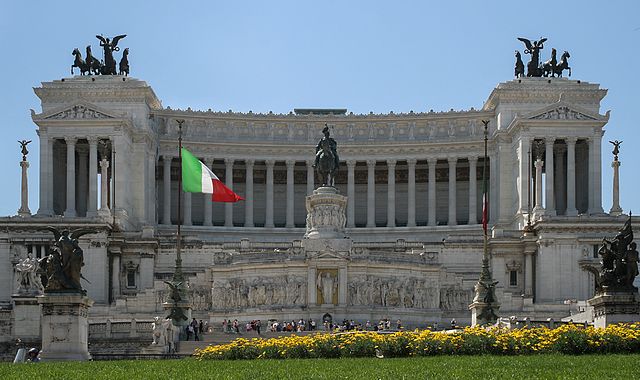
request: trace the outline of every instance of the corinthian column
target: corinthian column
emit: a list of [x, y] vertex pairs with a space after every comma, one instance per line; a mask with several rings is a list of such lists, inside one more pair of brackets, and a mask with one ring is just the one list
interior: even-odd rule
[[313, 160], [308, 160], [306, 161], [307, 173], [307, 195], [309, 195], [313, 194], [314, 186], [314, 170], [313, 166], [314, 162]]
[[270, 228], [274, 228], [273, 198], [274, 174], [274, 170], [275, 160], [265, 160], [266, 170], [266, 194], [265, 227]]
[[542, 174], [543, 162], [539, 157], [535, 162], [535, 171], [536, 169], [535, 176], [535, 201], [534, 212], [538, 215], [543, 214], [544, 210], [542, 206]]
[[416, 226], [416, 218], [415, 211], [416, 207], [415, 202], [415, 177], [416, 159], [411, 158], [407, 160], [408, 170], [408, 198], [407, 221], [407, 226], [412, 227]]
[[[212, 194], [203, 194], [203, 213], [204, 211], [203, 220], [203, 226], [213, 226], [212, 217], [213, 203], [212, 198]], [[205, 158], [203, 162], [206, 165], [211, 169], [213, 166], [214, 159], [210, 158]]]
[[554, 191], [554, 145], [555, 139], [551, 138], [545, 141], [545, 184], [546, 186], [545, 191], [546, 199], [545, 210], [545, 214], [555, 216], [556, 214]]
[[98, 214], [102, 216], [109, 216], [110, 212], [108, 204], [108, 191], [109, 183], [108, 179], [109, 167], [109, 162], [106, 158], [102, 158], [100, 162], [101, 174], [101, 191], [100, 208]]
[[70, 137], [65, 138], [67, 149], [67, 158], [66, 163], [67, 167], [66, 190], [67, 194], [66, 201], [66, 209], [63, 216], [70, 217], [76, 217], [75, 200], [75, 186], [76, 182], [75, 159], [75, 150], [76, 138]]
[[575, 183], [576, 185], [575, 176], [575, 145], [577, 140], [574, 136], [566, 139], [567, 147], [567, 207], [566, 216], [574, 216], [578, 213], [576, 208], [575, 199], [576, 192]]
[[477, 164], [478, 158], [474, 156], [468, 158], [469, 164], [469, 211], [468, 224], [477, 224]]
[[376, 227], [375, 220], [375, 170], [376, 160], [367, 160], [368, 177], [367, 196], [367, 227]]
[[285, 162], [287, 171], [286, 178], [286, 228], [292, 228], [295, 226], [294, 221], [294, 176], [295, 160], [288, 160]]
[[97, 193], [98, 189], [97, 182], [97, 172], [98, 168], [97, 159], [97, 147], [98, 141], [97, 137], [89, 137], [87, 138], [89, 145], [89, 197], [87, 213], [87, 217], [93, 217], [97, 215]]
[[53, 166], [53, 152], [52, 145], [53, 141], [48, 137], [44, 128], [41, 127], [37, 132], [40, 140], [40, 178], [39, 207], [37, 215], [46, 216], [53, 215], [53, 193], [54, 195], [52, 178]]
[[348, 160], [347, 163], [348, 175], [347, 194], [348, 198], [347, 203], [347, 227], [351, 228], [355, 227], [355, 172], [356, 160]]
[[[164, 154], [163, 159], [163, 216], [162, 220], [163, 224], [167, 225], [171, 225], [171, 169], [172, 157]], [[103, 176], [103, 181], [105, 179]], [[102, 161], [101, 166], [102, 168]]]
[[[234, 159], [230, 158], [225, 158], [225, 184], [229, 189], [233, 189], [233, 169]], [[225, 203], [225, 227], [233, 227], [233, 203]]]
[[246, 173], [245, 178], [246, 185], [245, 198], [245, 227], [254, 227], [253, 212], [253, 205], [254, 191], [253, 189], [254, 181], [253, 177], [254, 161], [253, 159], [245, 160]]
[[387, 227], [395, 227], [395, 203], [396, 199], [395, 192], [395, 172], [396, 160], [390, 159], [387, 160], [388, 176], [388, 189], [387, 196], [388, 194], [387, 207]]
[[428, 226], [436, 226], [436, 170], [437, 158], [430, 158], [428, 161]]
[[456, 172], [457, 158], [448, 158], [449, 168], [449, 189], [448, 199], [449, 203], [448, 218], [448, 225], [451, 226], [457, 225], [456, 214], [457, 214], [456, 195]]

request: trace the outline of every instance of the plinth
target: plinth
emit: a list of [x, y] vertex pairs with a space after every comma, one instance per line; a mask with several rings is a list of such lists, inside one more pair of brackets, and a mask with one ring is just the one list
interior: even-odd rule
[[22, 294], [12, 294], [14, 319], [13, 328], [13, 336], [24, 341], [29, 340], [35, 340], [40, 338], [41, 322], [40, 324], [41, 314], [40, 306], [36, 295]]
[[[180, 340], [186, 340], [186, 327], [192, 320], [192, 306], [188, 301], [173, 302], [169, 301], [163, 303], [163, 307], [167, 314], [165, 317], [173, 320], [173, 326], [177, 327], [173, 331], [173, 337], [166, 337], [173, 341], [174, 343]], [[173, 313], [173, 309], [180, 309], [186, 318], [185, 320], [177, 321], [171, 318], [171, 316]]]
[[500, 306], [498, 303], [491, 303], [491, 304], [479, 301], [475, 301], [468, 307], [471, 312], [471, 326], [493, 324], [497, 321], [498, 317], [496, 313]]
[[42, 348], [40, 356], [43, 361], [87, 360], [91, 359], [88, 349], [88, 310], [93, 304], [93, 300], [86, 296], [78, 293], [49, 293], [37, 297], [41, 310]]
[[640, 297], [638, 292], [606, 292], [599, 294], [587, 301], [589, 305], [593, 307], [594, 313], [594, 327], [603, 328], [611, 324], [620, 323], [627, 323], [640, 321]]
[[346, 222], [345, 211], [347, 203], [347, 197], [341, 195], [335, 187], [320, 187], [312, 192], [314, 193], [306, 197], [306, 207], [307, 213], [305, 238], [314, 239], [341, 239], [345, 237], [345, 232], [344, 230]]

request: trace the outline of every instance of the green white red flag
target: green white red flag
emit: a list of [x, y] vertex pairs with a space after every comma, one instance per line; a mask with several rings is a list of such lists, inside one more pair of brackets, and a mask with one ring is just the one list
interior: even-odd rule
[[190, 152], [186, 148], [181, 148], [182, 174], [182, 187], [185, 192], [202, 193], [212, 194], [212, 202], [237, 202], [244, 199], [223, 184], [215, 174], [203, 163]]

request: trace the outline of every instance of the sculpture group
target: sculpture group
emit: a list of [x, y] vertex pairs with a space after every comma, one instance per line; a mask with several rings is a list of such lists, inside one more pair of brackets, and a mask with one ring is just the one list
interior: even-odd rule
[[[568, 76], [571, 76], [571, 69], [568, 63], [570, 56], [569, 52], [565, 51], [561, 56], [560, 62], [558, 62], [556, 49], [552, 47], [550, 59], [540, 64], [540, 52], [544, 47], [544, 43], [548, 38], [542, 38], [538, 40], [531, 41], [525, 38], [517, 38], [524, 43], [526, 48], [524, 51], [525, 54], [530, 54], [531, 58], [527, 65], [526, 77], [556, 77], [562, 77], [564, 69], [569, 71]], [[515, 55], [516, 59], [515, 68], [515, 78], [525, 77], [525, 69], [520, 52], [516, 50]]]
[[639, 256], [636, 243], [633, 240], [633, 234], [631, 222], [631, 216], [630, 215], [623, 227], [613, 239], [603, 239], [602, 243], [597, 253], [601, 256], [601, 268], [596, 277], [596, 282], [597, 292], [612, 291], [627, 291], [636, 292], [633, 282], [638, 274], [638, 266]]
[[91, 229], [78, 229], [70, 233], [70, 231], [65, 229], [61, 231], [54, 227], [48, 226], [47, 229], [53, 233], [55, 238], [55, 242], [47, 257], [40, 260], [40, 270], [42, 283], [45, 293], [52, 292], [73, 292], [85, 294], [79, 279], [84, 278], [81, 273], [81, 269], [84, 264], [83, 250], [79, 247], [78, 240], [82, 235], [96, 232]]
[[71, 54], [75, 56], [71, 69], [71, 74], [74, 74], [73, 68], [78, 68], [80, 71], [80, 75], [123, 75], [127, 76], [129, 73], [129, 66], [128, 57], [129, 49], [125, 47], [119, 65], [118, 70], [116, 70], [116, 62], [113, 53], [119, 51], [118, 42], [127, 35], [119, 35], [109, 39], [97, 34], [96, 38], [100, 39], [100, 45], [103, 49], [103, 59], [99, 60], [93, 56], [90, 44], [86, 48], [86, 57], [83, 59], [79, 49], [75, 48]]

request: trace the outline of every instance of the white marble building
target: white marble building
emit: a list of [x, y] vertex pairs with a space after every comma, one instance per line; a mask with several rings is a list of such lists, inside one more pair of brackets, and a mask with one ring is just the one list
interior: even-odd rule
[[[470, 320], [469, 306], [480, 269], [482, 252], [482, 183], [484, 152], [482, 120], [490, 120], [488, 151], [492, 269], [497, 281], [501, 315], [560, 318], [570, 312], [566, 300], [585, 300], [594, 294], [594, 280], [580, 265], [599, 262], [594, 251], [604, 235], [613, 235], [625, 218], [603, 212], [601, 174], [603, 130], [609, 116], [600, 112], [600, 103], [608, 91], [596, 84], [559, 78], [524, 78], [497, 84], [480, 110], [355, 115], [345, 110], [296, 110], [284, 115], [165, 109], [151, 87], [144, 81], [118, 76], [85, 76], [46, 82], [34, 89], [43, 109], [32, 112], [40, 143], [40, 202], [34, 216], [0, 218], [0, 301], [9, 308], [17, 285], [14, 264], [28, 252], [37, 257], [45, 255], [53, 237], [41, 228], [47, 225], [95, 228], [101, 232], [83, 237], [88, 295], [95, 300], [90, 319], [145, 317], [160, 314], [167, 289], [162, 280], [170, 277], [174, 267], [178, 188], [177, 119], [184, 119], [184, 146], [205, 162], [230, 187], [247, 200], [234, 204], [213, 203], [200, 194], [183, 194], [183, 268], [188, 277], [195, 316], [217, 322], [223, 318], [264, 319], [320, 318], [324, 313], [357, 320], [399, 318], [409, 324]], [[315, 243], [305, 239], [305, 197], [314, 190], [313, 151], [326, 122], [331, 128], [342, 162], [335, 185], [347, 197], [345, 238]], [[524, 237], [522, 230], [529, 220], [536, 232]]]

